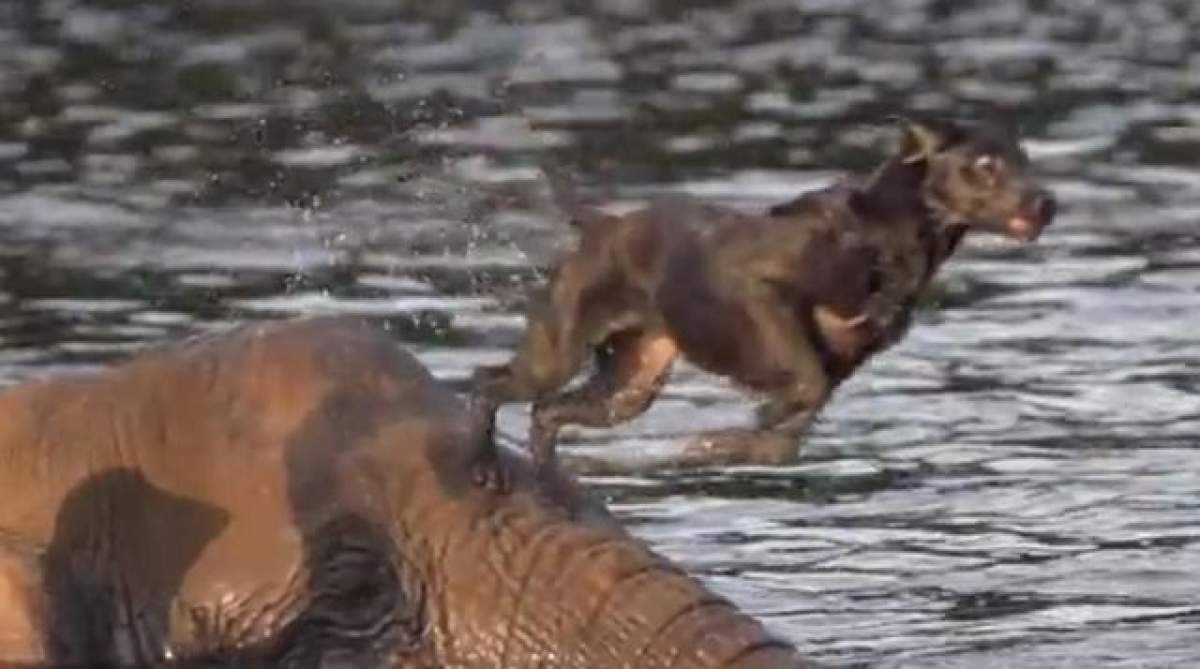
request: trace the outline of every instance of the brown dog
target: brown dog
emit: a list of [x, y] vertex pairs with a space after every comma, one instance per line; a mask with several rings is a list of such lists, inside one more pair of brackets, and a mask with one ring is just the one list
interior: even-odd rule
[[[656, 396], [679, 353], [698, 367], [728, 377], [765, 396], [754, 436], [784, 436], [794, 457], [797, 441], [836, 387], [870, 356], [896, 342], [906, 330], [914, 304], [938, 267], [954, 252], [968, 228], [984, 229], [1027, 241], [1035, 239], [1055, 215], [1055, 198], [1027, 175], [1028, 159], [1013, 135], [994, 125], [898, 119], [905, 131], [901, 150], [864, 179], [848, 180], [771, 208], [767, 215], [749, 215], [684, 199], [661, 201], [620, 217], [582, 210], [574, 221], [581, 231], [580, 248], [561, 262], [544, 295], [529, 312], [527, 329], [515, 357], [506, 365], [475, 370], [476, 392], [487, 402], [534, 401], [531, 447], [535, 460], [545, 466], [553, 461], [556, 435], [561, 425], [609, 426], [641, 414]], [[726, 462], [781, 457], [757, 454], [753, 439], [717, 456]], [[559, 392], [579, 371], [589, 351], [595, 351], [596, 373], [575, 390]]]

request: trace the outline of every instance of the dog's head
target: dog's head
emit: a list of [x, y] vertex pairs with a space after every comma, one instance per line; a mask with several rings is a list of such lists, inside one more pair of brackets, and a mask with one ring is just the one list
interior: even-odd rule
[[905, 134], [899, 158], [904, 164], [924, 167], [922, 194], [924, 203], [943, 223], [987, 229], [1026, 241], [1035, 240], [1054, 217], [1057, 207], [1053, 194], [1038, 184], [1028, 172], [1029, 160], [1014, 133], [994, 124], [965, 124], [942, 120], [897, 118]]

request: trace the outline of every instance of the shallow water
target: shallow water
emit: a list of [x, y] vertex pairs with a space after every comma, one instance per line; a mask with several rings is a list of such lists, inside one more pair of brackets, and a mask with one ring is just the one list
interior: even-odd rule
[[[365, 314], [384, 324], [446, 379], [461, 379], [474, 364], [501, 360], [519, 333], [521, 297], [567, 238], [545, 193], [539, 162], [576, 172], [590, 197], [630, 203], [667, 189], [691, 192], [738, 207], [759, 208], [876, 161], [889, 136], [878, 120], [901, 109], [1003, 114], [1021, 125], [1033, 156], [1067, 209], [1036, 247], [980, 236], [948, 265], [911, 335], [842, 387], [797, 466], [594, 480], [635, 530], [815, 656], [837, 667], [1188, 667], [1200, 665], [1200, 244], [1200, 3], [1177, 1], [759, 0], [733, 3], [601, 2], [464, 2], [197, 0], [187, 3], [57, 0], [0, 4], [0, 379], [6, 382], [109, 365], [150, 344], [242, 321], [331, 312]], [[572, 448], [597, 455], [652, 453], [699, 425], [728, 426], [747, 420], [751, 404], [725, 384], [684, 366], [649, 414], [623, 429], [581, 435]], [[524, 430], [521, 408], [501, 415], [507, 435]]]

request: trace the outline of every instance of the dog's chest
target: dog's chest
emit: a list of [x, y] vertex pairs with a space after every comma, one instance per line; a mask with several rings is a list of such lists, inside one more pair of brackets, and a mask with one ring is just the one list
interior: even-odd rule
[[860, 331], [851, 333], [834, 328], [823, 333], [828, 339], [832, 350], [847, 363], [887, 348], [901, 339], [909, 328], [912, 311], [937, 266], [939, 259], [936, 241], [919, 222], [895, 221], [888, 225], [869, 226], [862, 231], [864, 242], [873, 248], [876, 261], [872, 278], [873, 293], [890, 303], [895, 315], [870, 336]]
[[881, 278], [886, 281], [900, 281], [920, 284], [930, 269], [933, 251], [931, 241], [918, 225], [906, 225], [871, 226], [863, 232], [866, 242], [876, 251], [877, 265], [888, 268], [889, 276]]

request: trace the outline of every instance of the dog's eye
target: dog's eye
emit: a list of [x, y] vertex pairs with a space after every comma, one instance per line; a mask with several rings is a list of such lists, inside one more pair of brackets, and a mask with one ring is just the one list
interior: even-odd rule
[[1001, 166], [1001, 160], [997, 157], [990, 155], [983, 155], [976, 159], [974, 165], [977, 170], [986, 174], [993, 175], [998, 172]]

